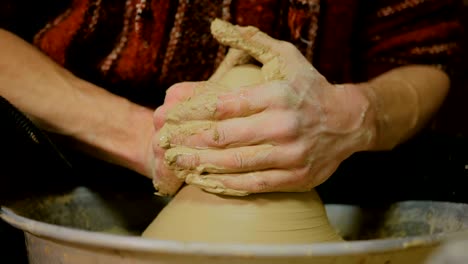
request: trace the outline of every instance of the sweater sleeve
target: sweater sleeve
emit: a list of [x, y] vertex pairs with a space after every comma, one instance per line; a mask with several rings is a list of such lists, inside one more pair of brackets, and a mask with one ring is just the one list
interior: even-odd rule
[[422, 64], [436, 66], [443, 70], [450, 76], [451, 82], [450, 92], [441, 108], [430, 124], [430, 130], [442, 133], [461, 135], [468, 135], [468, 123], [462, 122], [454, 117], [468, 110], [466, 102], [468, 95], [468, 77], [466, 77], [464, 61], [467, 57], [465, 28], [463, 15], [467, 13], [468, 8], [464, 6], [462, 1], [450, 0], [377, 0], [374, 4], [362, 9], [362, 19], [355, 35], [357, 39], [354, 46], [354, 65], [360, 66], [352, 68], [356, 81], [366, 81], [384, 72], [396, 67], [411, 64]]
[[361, 66], [356, 74], [362, 80], [369, 79], [395, 67], [411, 64], [423, 64], [437, 66], [448, 72], [452, 72], [452, 68], [460, 57], [461, 47], [462, 26], [460, 19], [461, 2], [454, 0], [376, 0], [371, 4], [362, 7], [361, 16], [356, 34], [357, 40], [355, 44], [355, 59]]

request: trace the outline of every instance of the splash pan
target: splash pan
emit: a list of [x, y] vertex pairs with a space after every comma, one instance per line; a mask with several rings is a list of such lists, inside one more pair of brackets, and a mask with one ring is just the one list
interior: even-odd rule
[[334, 204], [326, 204], [327, 213], [332, 224], [347, 241], [343, 242], [308, 244], [260, 245], [189, 243], [148, 239], [144, 239], [138, 236], [169, 200], [149, 194], [101, 192], [84, 187], [78, 187], [65, 193], [44, 196], [9, 203], [1, 208], [0, 217], [8, 223], [24, 232], [30, 263], [205, 263], [344, 263], [349, 264], [360, 263], [409, 263], [413, 264], [424, 263], [428, 257], [442, 242], [468, 230], [468, 204], [426, 201], [406, 201], [393, 204], [384, 208], [361, 208], [357, 206]]

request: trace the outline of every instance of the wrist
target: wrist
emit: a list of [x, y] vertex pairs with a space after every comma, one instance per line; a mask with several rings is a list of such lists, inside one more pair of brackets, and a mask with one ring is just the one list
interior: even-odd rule
[[128, 145], [129, 147], [125, 153], [130, 153], [130, 155], [124, 157], [128, 168], [133, 170], [149, 178], [152, 178], [152, 173], [153, 169], [151, 165], [153, 157], [152, 140], [154, 134], [153, 117], [153, 111], [147, 108], [131, 103], [133, 108], [130, 118], [130, 124], [135, 124], [131, 128], [130, 136], [133, 136], [133, 142]]
[[357, 86], [369, 99], [371, 111], [374, 113], [375, 139], [371, 150], [389, 150], [408, 139], [425, 126], [428, 121], [441, 105], [447, 93], [449, 86], [449, 80], [446, 74], [438, 69], [432, 67], [417, 65], [412, 65], [393, 69]]
[[81, 115], [75, 114], [67, 118], [71, 120], [80, 120], [76, 124], [63, 134], [71, 138], [74, 146], [78, 149], [85, 152], [94, 157], [110, 163], [130, 169], [147, 177], [151, 177], [151, 170], [148, 165], [150, 160], [152, 136], [154, 132], [153, 123], [153, 111], [145, 107], [136, 104], [124, 98], [112, 94], [103, 89], [86, 82], [80, 81], [77, 88], [81, 93], [79, 105]]
[[355, 152], [373, 150], [376, 144], [378, 135], [377, 112], [375, 105], [374, 94], [367, 83], [360, 83], [358, 84], [349, 84], [335, 85], [335, 89], [337, 101], [334, 102], [335, 106], [342, 112], [338, 115], [340, 119], [337, 123], [341, 125], [341, 130], [347, 133], [351, 146], [349, 147], [351, 154]]
[[379, 124], [378, 120], [379, 114], [376, 96], [369, 83], [365, 82], [363, 83], [353, 84], [353, 88], [355, 89], [357, 94], [362, 98], [365, 106], [365, 110], [361, 113], [364, 117], [363, 124], [363, 128], [367, 133], [368, 136], [367, 141], [362, 150], [367, 151], [375, 150], [377, 146], [379, 135]]

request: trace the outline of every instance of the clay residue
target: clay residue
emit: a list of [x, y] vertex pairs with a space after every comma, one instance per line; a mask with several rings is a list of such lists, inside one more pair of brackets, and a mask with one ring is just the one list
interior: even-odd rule
[[204, 177], [203, 173], [227, 173], [226, 168], [221, 168], [213, 164], [206, 163], [202, 164], [197, 164], [192, 167], [184, 169], [177, 165], [177, 159], [182, 156], [187, 156], [194, 155], [200, 148], [193, 148], [183, 147], [183, 140], [193, 135], [202, 133], [209, 130], [213, 131], [212, 135], [215, 142], [219, 139], [219, 134], [217, 133], [215, 115], [218, 102], [218, 95], [223, 91], [228, 92], [243, 87], [264, 82], [265, 78], [259, 67], [252, 65], [242, 65], [235, 67], [224, 74], [216, 83], [212, 82], [202, 82], [197, 89], [203, 90], [200, 95], [188, 99], [176, 106], [168, 112], [166, 123], [159, 132], [159, 146], [166, 149], [165, 158], [165, 162], [169, 167], [173, 169], [175, 175], [189, 184], [196, 185], [210, 192], [229, 195], [240, 196], [244, 196], [250, 193], [245, 191], [226, 188], [221, 182]]
[[209, 178], [206, 176], [194, 173], [190, 173], [186, 175], [185, 182], [191, 185], [196, 186], [202, 189], [211, 193], [218, 194], [233, 196], [246, 196], [250, 194], [249, 192], [242, 190], [237, 190], [225, 187], [220, 181]]
[[[181, 104], [171, 114], [161, 136], [167, 141], [160, 145], [168, 149], [165, 154], [166, 164], [170, 166], [178, 177], [185, 180], [189, 185], [184, 186], [167, 206], [159, 214], [142, 235], [146, 237], [168, 240], [210, 242], [219, 243], [263, 243], [270, 244], [323, 242], [328, 241], [340, 241], [341, 239], [329, 223], [323, 204], [314, 190], [302, 193], [269, 193], [248, 195], [245, 191], [226, 188], [216, 177], [227, 172], [226, 168], [220, 168], [212, 164], [201, 164], [197, 152], [200, 150], [184, 147], [173, 147], [172, 140], [179, 135], [184, 136], [191, 135], [214, 127], [206, 125], [201, 125], [197, 118], [186, 118], [184, 122], [178, 122], [185, 117], [205, 117], [210, 120], [216, 116], [217, 96], [220, 91], [205, 90], [207, 96], [201, 100], [197, 97], [205, 97], [204, 93]], [[219, 20], [212, 22], [212, 34], [223, 44], [245, 51], [264, 64], [262, 69], [252, 65], [235, 67], [227, 71], [221, 70], [222, 74], [213, 78], [224, 92], [233, 91], [243, 86], [262, 83], [269, 80], [283, 78], [280, 58], [263, 45], [249, 41], [251, 37], [266, 37], [254, 27], [240, 28]], [[188, 158], [184, 164], [184, 168], [178, 166], [178, 158]], [[194, 107], [201, 102], [210, 107]], [[232, 197], [215, 195], [212, 193], [230, 195]], [[213, 132], [213, 140], [220, 136]], [[237, 62], [228, 62], [235, 66]], [[205, 192], [199, 187], [209, 192]]]
[[[212, 78], [213, 81], [200, 82], [195, 91], [195, 96], [180, 103], [168, 112], [165, 124], [159, 133], [160, 138], [159, 145], [163, 148], [168, 149], [165, 158], [166, 163], [174, 170], [177, 177], [184, 180], [188, 183], [199, 186], [210, 192], [234, 195], [247, 195], [247, 192], [227, 188], [219, 181], [203, 178], [202, 174], [206, 172], [218, 173], [217, 167], [211, 164], [203, 164], [195, 168], [185, 169], [177, 168], [176, 159], [188, 149], [171, 150], [175, 146], [184, 144], [183, 140], [195, 134], [201, 133], [207, 130], [213, 130], [213, 140], [217, 141], [219, 137], [212, 121], [216, 122], [216, 112], [218, 105], [218, 96], [223, 92], [229, 92], [246, 86], [258, 84], [268, 81], [285, 79], [284, 66], [279, 55], [269, 48], [264, 42], [275, 41], [255, 27], [242, 27], [234, 26], [227, 22], [217, 19], [212, 22], [211, 27], [212, 35], [221, 43], [234, 49], [228, 53], [229, 59], [222, 63], [217, 72], [216, 78]], [[244, 63], [249, 55], [263, 64], [262, 68], [252, 65], [238, 65], [243, 61]]]
[[[216, 121], [216, 113], [218, 105], [218, 96], [224, 92], [239, 91], [239, 89], [273, 80], [281, 80], [286, 78], [285, 65], [281, 58], [269, 45], [279, 45], [271, 38], [254, 27], [239, 27], [216, 18], [211, 25], [212, 35], [221, 43], [234, 49], [228, 53], [228, 59], [220, 65], [212, 81], [200, 82], [195, 91], [195, 96], [180, 103], [167, 113], [166, 123], [160, 132], [160, 140], [159, 145], [163, 148], [168, 149], [165, 159], [167, 164], [174, 169], [176, 175], [187, 182], [199, 186], [210, 192], [234, 195], [245, 195], [249, 193], [243, 191], [228, 189], [221, 182], [211, 179], [204, 179], [201, 174], [207, 172], [217, 173], [217, 167], [211, 164], [204, 164], [200, 167], [185, 169], [177, 168], [175, 160], [183, 153], [179, 150], [171, 150], [172, 147], [185, 144], [179, 140], [207, 130], [213, 130], [213, 141], [217, 141], [219, 137], [214, 123], [209, 121]], [[254, 58], [264, 65], [261, 68], [253, 65], [239, 65], [242, 61], [246, 61], [246, 54]], [[184, 152], [189, 151], [185, 148]]]
[[281, 80], [286, 78], [283, 68], [284, 63], [282, 62], [281, 57], [267, 46], [260, 42], [250, 41], [254, 38], [261, 38], [263, 41], [272, 39], [269, 36], [262, 32], [257, 28], [252, 26], [244, 27], [235, 26], [225, 21], [216, 18], [211, 24], [211, 32], [215, 39], [222, 44], [241, 50], [249, 54], [263, 64], [262, 70], [261, 70], [265, 80]]
[[[197, 120], [210, 119], [214, 114], [216, 110], [216, 103], [219, 92], [227, 89], [226, 87], [218, 83], [208, 81], [206, 82], [200, 82], [195, 89], [195, 93], [194, 97], [190, 97], [174, 106], [167, 114], [166, 119], [166, 123], [178, 123], [184, 120]], [[204, 106], [201, 110], [200, 106]], [[201, 94], [203, 96], [196, 96]]]
[[[178, 146], [178, 140], [193, 135], [198, 134], [204, 131], [213, 129], [214, 125], [212, 121], [191, 121], [189, 122], [185, 122], [184, 125], [180, 125], [169, 122], [164, 125], [159, 132], [159, 146], [163, 148], [168, 149], [172, 147]], [[213, 136], [216, 137], [216, 135]]]

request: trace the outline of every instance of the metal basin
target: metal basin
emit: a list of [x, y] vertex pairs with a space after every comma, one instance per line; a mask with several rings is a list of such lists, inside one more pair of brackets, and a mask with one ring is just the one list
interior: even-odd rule
[[30, 263], [204, 263], [344, 263], [348, 264], [377, 263], [383, 264], [398, 263], [425, 263], [429, 256], [443, 242], [468, 230], [468, 204], [424, 201], [408, 201], [396, 203], [384, 208], [360, 208], [356, 206], [333, 204], [326, 204], [327, 213], [332, 224], [347, 241], [334, 243], [266, 245], [213, 244], [143, 239], [139, 235], [169, 200], [146, 193], [134, 192], [104, 192], [83, 187], [77, 187], [68, 192], [41, 196], [8, 203], [0, 209], [0, 217], [8, 223], [24, 232]]

